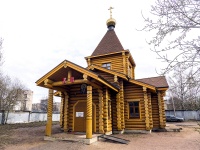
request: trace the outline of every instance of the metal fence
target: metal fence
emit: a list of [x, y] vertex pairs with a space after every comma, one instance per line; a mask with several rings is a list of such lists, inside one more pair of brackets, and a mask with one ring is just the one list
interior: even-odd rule
[[[198, 120], [199, 122], [200, 118], [200, 111], [187, 111], [181, 110], [177, 110], [176, 109], [175, 114], [177, 117], [181, 117], [185, 119], [184, 120], [188, 121], [189, 120]], [[174, 111], [172, 110], [166, 110], [165, 113], [166, 111], [166, 115], [174, 115]]]
[[[47, 119], [47, 113], [41, 112], [10, 112], [8, 116], [7, 124], [8, 122], [8, 124], [21, 123], [36, 122], [42, 121], [46, 121]], [[52, 116], [52, 120], [55, 121], [59, 121], [60, 119], [60, 114], [58, 113], [53, 113]], [[2, 113], [0, 113], [0, 125], [1, 123], [2, 117]]]
[[[9, 112], [7, 123], [9, 124], [20, 123], [37, 122], [42, 121], [46, 121], [47, 119], [47, 113], [45, 112], [11, 112], [10, 114]], [[181, 117], [185, 119], [186, 121], [189, 120], [200, 120], [200, 111], [188, 111], [179, 110], [175, 111], [177, 117]], [[60, 119], [60, 114], [58, 113], [53, 113], [52, 116], [52, 120], [55, 121], [59, 121]], [[166, 115], [174, 115], [174, 111], [172, 110], [166, 110]], [[0, 122], [1, 124], [2, 117], [2, 113], [0, 113]]]

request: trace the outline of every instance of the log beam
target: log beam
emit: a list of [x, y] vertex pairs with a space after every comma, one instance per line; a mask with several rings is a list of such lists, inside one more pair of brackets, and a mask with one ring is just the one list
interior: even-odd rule
[[68, 71], [68, 78], [67, 79], [69, 83], [70, 81], [71, 76], [72, 78], [72, 70], [70, 68]]
[[48, 105], [47, 112], [47, 117], [46, 132], [46, 136], [51, 136], [52, 128], [52, 119], [53, 105], [53, 90], [51, 89], [49, 89]]
[[103, 109], [103, 114], [104, 128], [104, 132], [107, 132], [108, 130], [108, 89], [106, 86], [104, 94], [105, 94], [105, 95], [103, 99], [103, 104], [104, 102]]
[[67, 85], [71, 85], [78, 84], [87, 83], [87, 80], [81, 79], [76, 79], [78, 80], [74, 80], [74, 82], [66, 81], [64, 84], [63, 81], [59, 81], [55, 82], [52, 83], [52, 86], [58, 86]]
[[92, 86], [87, 86], [87, 108], [86, 112], [87, 110], [86, 119], [86, 137], [87, 139], [91, 139], [92, 137]]
[[145, 118], [146, 130], [150, 130], [150, 125], [149, 114], [148, 101], [147, 91], [146, 87], [143, 87], [144, 99], [145, 115]]
[[67, 132], [68, 130], [68, 101], [69, 97], [67, 93], [65, 91], [64, 96], [64, 132]]
[[61, 100], [60, 109], [60, 127], [63, 128], [64, 126], [63, 122], [64, 124], [63, 118], [64, 120], [64, 95], [62, 92], [61, 96]]
[[159, 113], [159, 120], [160, 126], [159, 124], [160, 128], [165, 128], [164, 118], [163, 109], [164, 109], [162, 105], [164, 105], [163, 99], [161, 91], [158, 91], [158, 99]]
[[116, 101], [117, 105], [116, 103], [117, 115], [117, 130], [120, 131], [122, 130], [121, 125], [121, 117], [120, 104], [120, 93], [117, 93], [116, 97]]
[[125, 127], [124, 112], [124, 87], [123, 80], [120, 80], [119, 84], [120, 86], [120, 105], [121, 119], [121, 129], [124, 129]]
[[98, 91], [99, 95], [99, 133], [104, 133], [103, 122], [103, 91], [99, 89]]

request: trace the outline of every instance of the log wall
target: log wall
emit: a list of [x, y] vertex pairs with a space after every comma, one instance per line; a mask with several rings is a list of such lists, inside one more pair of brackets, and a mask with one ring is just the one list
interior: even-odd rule
[[111, 63], [111, 70], [119, 72], [124, 73], [124, 68], [122, 63], [123, 61], [122, 55], [120, 52], [119, 54], [111, 55], [103, 56], [101, 57], [91, 58], [91, 64], [96, 64], [94, 65], [102, 66], [103, 63]]
[[152, 93], [151, 97], [152, 109], [152, 116], [153, 124], [153, 128], [159, 128], [160, 123], [159, 118], [159, 110], [158, 101], [158, 97], [156, 93]]
[[96, 71], [95, 72], [103, 77], [103, 78], [112, 83], [114, 82], [114, 75], [101, 71], [98, 70]]
[[[124, 109], [125, 125], [125, 129], [132, 130], [146, 130], [145, 117], [145, 112], [144, 101], [144, 97], [143, 88], [140, 86], [136, 85], [126, 82], [124, 84]], [[132, 101], [134, 100], [139, 100], [140, 110], [140, 115], [141, 113], [140, 119], [129, 119], [128, 112], [129, 114], [128, 105], [128, 101]]]

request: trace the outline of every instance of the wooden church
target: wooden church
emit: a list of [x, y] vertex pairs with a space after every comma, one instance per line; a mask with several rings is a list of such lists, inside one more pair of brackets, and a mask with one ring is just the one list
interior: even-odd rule
[[36, 82], [37, 86], [45, 87], [49, 89], [48, 108], [47, 116], [46, 135], [51, 137], [53, 99], [53, 95], [61, 95], [60, 127], [66, 132], [70, 131], [79, 132], [86, 132], [86, 139], [92, 139], [92, 134], [97, 133], [107, 134], [140, 131], [150, 131], [156, 128], [165, 128], [166, 124], [164, 105], [164, 100], [163, 98], [168, 87], [168, 85], [164, 76], [140, 79], [135, 79], [135, 69], [136, 65], [132, 56], [129, 50], [125, 50], [119, 40], [115, 32], [116, 21], [112, 17], [112, 12], [107, 22], [107, 26], [108, 30], [94, 51], [91, 56], [85, 57], [88, 65], [86, 69], [72, 62], [65, 60], [59, 64], [54, 68], [38, 80]]

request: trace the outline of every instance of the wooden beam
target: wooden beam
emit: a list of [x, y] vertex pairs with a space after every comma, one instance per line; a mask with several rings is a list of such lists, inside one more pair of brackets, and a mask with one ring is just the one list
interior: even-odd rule
[[63, 128], [64, 126], [64, 95], [62, 92], [61, 98], [60, 111], [60, 127]]
[[87, 139], [91, 139], [92, 137], [92, 86], [87, 86], [87, 101], [86, 105], [87, 103], [86, 114], [86, 137]]
[[64, 102], [65, 100], [64, 105], [64, 132], [67, 132], [68, 130], [68, 105], [69, 97], [67, 93], [65, 91], [64, 96]]
[[87, 80], [80, 79], [74, 80], [74, 82], [66, 81], [64, 84], [63, 81], [59, 81], [52, 83], [52, 86], [57, 86], [70, 85], [78, 84], [87, 83]]
[[104, 127], [104, 131], [105, 133], [108, 132], [108, 88], [106, 87], [103, 93], [104, 94], [103, 101], [103, 113]]
[[52, 130], [52, 118], [53, 104], [53, 90], [51, 89], [49, 89], [48, 105], [47, 110], [47, 117], [46, 132], [46, 136], [51, 136]]
[[167, 86], [166, 88], [157, 88], [157, 90], [159, 90], [162, 91], [160, 90], [164, 91], [168, 90]]
[[145, 87], [143, 87], [144, 96], [144, 100], [145, 114], [145, 118], [146, 130], [150, 130], [150, 126], [149, 113], [148, 100], [147, 92], [147, 88]]
[[103, 91], [99, 89], [98, 88], [99, 98], [99, 133], [104, 133], [103, 122]]
[[93, 82], [89, 81], [87, 81], [87, 83], [98, 89], [102, 89], [102, 87]]
[[70, 68], [68, 71], [68, 76], [67, 81], [70, 82], [70, 78], [72, 77], [72, 72]]
[[88, 76], [85, 74], [83, 74], [83, 80], [87, 80]]

